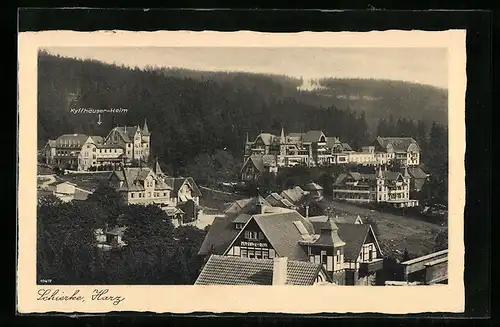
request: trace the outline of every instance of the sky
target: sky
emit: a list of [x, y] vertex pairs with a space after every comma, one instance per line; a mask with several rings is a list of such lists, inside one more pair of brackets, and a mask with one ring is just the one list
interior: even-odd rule
[[448, 88], [448, 69], [447, 48], [305, 48], [301, 47], [293, 48], [263, 48], [249, 47], [245, 48], [203, 47], [194, 48], [178, 47], [59, 47], [57, 48], [44, 48], [51, 53], [67, 57], [96, 59], [103, 62], [142, 68], [149, 66], [180, 68], [208, 71], [239, 71], [285, 75], [298, 78], [313, 79], [326, 77], [339, 78], [366, 78], [398, 80], [430, 85], [446, 89]]

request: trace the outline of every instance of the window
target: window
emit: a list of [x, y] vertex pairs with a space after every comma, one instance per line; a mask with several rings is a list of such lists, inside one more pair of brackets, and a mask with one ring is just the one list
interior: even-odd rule
[[134, 198], [135, 197], [135, 193], [132, 192], [131, 194], [131, 198]]
[[340, 250], [337, 250], [336, 253], [336, 263], [340, 263], [340, 257], [341, 255]]
[[268, 251], [263, 250], [262, 253], [262, 257], [263, 259], [267, 259], [269, 254], [268, 255]]
[[234, 247], [233, 251], [235, 256], [240, 256], [240, 247], [238, 246], [234, 246]]
[[248, 258], [253, 258], [255, 257], [255, 253], [254, 249], [248, 249]]
[[254, 240], [258, 239], [258, 232], [250, 231], [245, 231], [245, 238], [248, 239]]
[[151, 192], [148, 192], [147, 195], [149, 197], [151, 197]]
[[262, 258], [262, 250], [260, 249], [255, 249], [255, 258], [260, 259]]
[[243, 228], [243, 224], [241, 223], [236, 223], [235, 226], [236, 229], [242, 229]]
[[327, 256], [326, 251], [321, 251], [321, 262], [322, 264], [326, 264], [327, 262]]
[[241, 252], [239, 253], [241, 253], [241, 257], [247, 257], [247, 249], [241, 248]]
[[275, 256], [275, 250], [273, 249], [269, 249], [269, 258], [274, 258]]
[[365, 244], [363, 245], [362, 254], [362, 261], [371, 261], [373, 257], [372, 252], [372, 245], [371, 243], [369, 244]]

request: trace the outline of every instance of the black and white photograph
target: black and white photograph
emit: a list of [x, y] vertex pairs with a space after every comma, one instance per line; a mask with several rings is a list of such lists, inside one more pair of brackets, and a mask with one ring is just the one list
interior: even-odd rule
[[177, 46], [61, 46], [41, 46], [37, 48], [36, 71], [36, 199], [36, 299], [46, 301], [78, 296], [72, 291], [63, 291], [58, 286], [93, 285], [92, 299], [119, 305], [123, 298], [104, 287], [116, 285], [265, 286], [324, 286], [318, 291], [335, 293], [346, 286], [385, 289], [444, 287], [448, 284], [449, 134], [449, 50], [446, 46], [363, 46]]

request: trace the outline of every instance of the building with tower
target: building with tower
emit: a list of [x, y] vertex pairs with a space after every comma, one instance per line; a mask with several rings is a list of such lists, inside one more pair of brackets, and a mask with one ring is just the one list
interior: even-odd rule
[[398, 208], [407, 207], [413, 207], [418, 206], [418, 200], [410, 199], [411, 181], [411, 176], [408, 171], [408, 167], [404, 167], [403, 172], [387, 170], [387, 164], [383, 167], [379, 164], [374, 173], [369, 174], [354, 172], [345, 173], [339, 175], [333, 185], [333, 197], [334, 199], [357, 203], [386, 203]]
[[64, 134], [53, 140], [48, 140], [43, 150], [45, 163], [63, 169], [85, 171], [122, 166], [129, 166], [135, 163], [148, 162], [151, 151], [151, 135], [145, 119], [142, 129], [139, 125], [135, 126], [118, 126], [113, 128], [106, 137], [92, 135], [78, 134]]

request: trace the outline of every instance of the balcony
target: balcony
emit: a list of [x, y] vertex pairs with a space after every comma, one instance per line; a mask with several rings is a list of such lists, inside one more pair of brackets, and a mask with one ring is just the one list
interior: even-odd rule
[[362, 276], [368, 275], [383, 269], [383, 258], [379, 258], [375, 259], [371, 260], [373, 261], [365, 262], [360, 262], [359, 275]]

